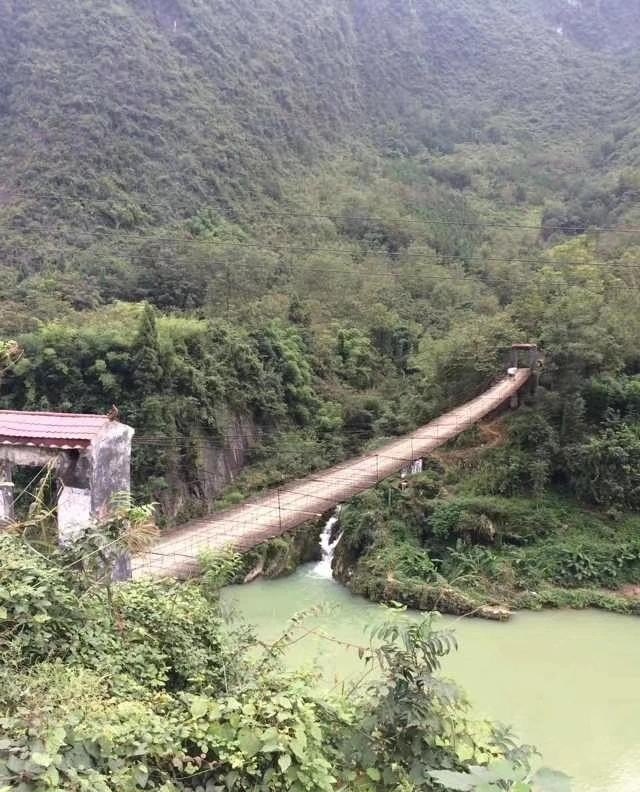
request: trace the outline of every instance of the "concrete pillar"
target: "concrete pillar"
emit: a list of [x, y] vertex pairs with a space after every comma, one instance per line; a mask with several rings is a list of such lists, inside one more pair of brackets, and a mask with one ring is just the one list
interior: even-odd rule
[[0, 460], [0, 528], [13, 522], [14, 520], [14, 485], [12, 479], [12, 465], [8, 462]]
[[117, 582], [127, 581], [132, 579], [132, 569], [131, 558], [128, 554], [124, 553], [118, 557], [113, 569], [113, 580]]
[[78, 488], [63, 486], [58, 496], [57, 511], [59, 544], [63, 545], [70, 544], [79, 538], [89, 526], [91, 519], [91, 494], [89, 489]]

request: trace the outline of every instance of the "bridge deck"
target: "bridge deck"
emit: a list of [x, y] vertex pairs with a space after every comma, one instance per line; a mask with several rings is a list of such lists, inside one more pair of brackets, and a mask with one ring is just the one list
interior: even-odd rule
[[396, 473], [463, 432], [506, 402], [524, 386], [531, 376], [530, 368], [521, 368], [513, 377], [505, 378], [478, 397], [443, 415], [406, 436], [386, 444], [375, 451], [285, 485], [278, 490], [271, 490], [238, 506], [188, 523], [161, 536], [151, 549], [132, 559], [132, 577], [187, 576], [197, 571], [197, 558], [202, 552], [229, 549], [244, 551], [327, 512], [340, 503], [373, 486], [378, 482]]

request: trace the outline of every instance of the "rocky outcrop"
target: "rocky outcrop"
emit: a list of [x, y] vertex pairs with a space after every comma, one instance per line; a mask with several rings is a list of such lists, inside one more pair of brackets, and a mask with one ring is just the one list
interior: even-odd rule
[[261, 434], [252, 417], [247, 415], [228, 415], [219, 417], [218, 425], [225, 427], [223, 443], [216, 443], [203, 441], [200, 447], [198, 460], [196, 464], [204, 498], [207, 503], [213, 501], [233, 480], [246, 463], [248, 451], [255, 445]]
[[268, 541], [254, 548], [244, 555], [244, 563], [241, 572], [238, 577], [238, 582], [249, 583], [259, 578], [274, 578], [286, 576], [293, 573], [302, 564], [321, 560], [320, 535], [324, 524], [321, 520], [306, 523], [292, 532]]
[[166, 489], [166, 496], [161, 499], [162, 512], [170, 526], [193, 516], [199, 516], [209, 511], [215, 500], [234, 479], [246, 464], [249, 451], [259, 441], [261, 430], [250, 415], [222, 413], [217, 418], [217, 425], [224, 428], [220, 430], [221, 439], [202, 433], [192, 435], [189, 441], [190, 446], [194, 451], [195, 457], [193, 464], [196, 474], [193, 480], [185, 480], [182, 469], [175, 467], [167, 473], [169, 485]]

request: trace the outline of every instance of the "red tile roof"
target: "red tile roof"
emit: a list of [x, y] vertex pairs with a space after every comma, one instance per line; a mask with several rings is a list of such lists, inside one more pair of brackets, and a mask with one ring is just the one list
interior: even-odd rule
[[24, 445], [65, 449], [80, 449], [88, 447], [106, 427], [112, 421], [105, 415], [40, 412], [12, 411], [0, 410], [0, 445]]

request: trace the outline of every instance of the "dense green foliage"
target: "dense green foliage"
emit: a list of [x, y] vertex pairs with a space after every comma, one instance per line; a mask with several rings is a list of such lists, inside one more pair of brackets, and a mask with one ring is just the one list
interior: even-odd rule
[[[567, 5], [526, 0], [511, 4], [475, 0], [316, 4], [304, 0], [232, 4], [181, 0], [117, 1], [90, 7], [66, 0], [53, 6], [0, 2], [0, 131], [7, 144], [1, 152], [0, 334], [18, 338], [25, 351], [3, 380], [2, 407], [105, 411], [114, 404], [139, 433], [133, 469], [138, 494], [161, 503], [168, 523], [208, 509], [233, 472], [225, 460], [237, 445], [257, 464], [241, 483], [241, 491], [274, 483], [346, 456], [372, 437], [399, 433], [480, 389], [504, 366], [504, 350], [515, 338], [538, 340], [548, 352], [547, 384], [571, 405], [591, 375], [635, 374], [640, 368], [635, 340], [640, 332], [634, 259], [639, 248], [637, 234], [591, 231], [639, 223], [638, 137], [631, 97], [637, 63], [619, 51], [635, 43], [624, 3]], [[579, 458], [600, 452], [586, 439]]]
[[[357, 369], [359, 376], [371, 376], [373, 370], [399, 376], [394, 361], [363, 338], [369, 358], [356, 360], [354, 335], [346, 342], [338, 325], [324, 339], [323, 359], [311, 354], [309, 333], [274, 317], [244, 329], [226, 321], [176, 317], [156, 319], [149, 305], [140, 308], [118, 304], [105, 315], [86, 316], [81, 329], [59, 323], [21, 337], [23, 353], [4, 382], [4, 404], [10, 408], [102, 412], [106, 405], [117, 404], [122, 419], [137, 428], [134, 479], [140, 483], [139, 492], [163, 503], [167, 517], [174, 517], [183, 490], [193, 499], [204, 499], [209, 481], [220, 490], [226, 481], [221, 473], [216, 481], [215, 458], [228, 445], [255, 445], [260, 438], [271, 460], [271, 473], [265, 484], [278, 480], [272, 452], [275, 431], [282, 458], [286, 448], [285, 428], [305, 432], [293, 436], [295, 457], [283, 466], [282, 479], [344, 455], [374, 433], [373, 423], [384, 415], [385, 399], [354, 395], [348, 381]], [[319, 368], [333, 383], [321, 381]], [[256, 447], [253, 453], [258, 458], [262, 448]], [[309, 441], [306, 454], [303, 437]]]
[[[639, 19], [626, 0], [406, 0], [102, 0], [0, 0], [0, 340], [0, 384], [0, 407], [104, 412], [116, 404], [123, 420], [137, 428], [133, 481], [137, 494], [159, 503], [166, 524], [212, 509], [229, 480], [223, 504], [340, 459], [379, 439], [408, 430], [480, 391], [505, 368], [505, 352], [514, 340], [538, 342], [548, 354], [538, 401], [478, 451], [473, 436], [403, 489], [392, 481], [346, 507], [336, 571], [355, 589], [373, 598], [467, 614], [489, 605], [598, 607], [638, 612], [626, 589], [640, 584], [639, 508], [640, 498], [640, 294], [637, 275], [640, 233]], [[226, 565], [210, 558], [202, 582], [113, 585], [103, 570], [117, 559], [103, 547], [115, 530], [135, 534], [124, 513], [116, 526], [84, 537], [92, 562], [79, 563], [83, 547], [44, 555], [11, 536], [0, 540], [0, 789], [38, 790], [363, 790], [528, 790], [532, 781], [525, 754], [492, 730], [472, 727], [458, 693], [434, 675], [453, 639], [423, 624], [395, 623], [376, 632], [362, 654], [378, 671], [376, 681], [345, 698], [317, 693], [315, 680], [285, 673], [278, 661], [297, 624], [274, 646], [259, 646], [246, 629], [228, 625], [215, 599]], [[257, 550], [244, 566], [278, 575], [309, 553], [289, 537]]]
[[[511, 427], [512, 440], [456, 474], [456, 497], [429, 516], [433, 530], [398, 546], [381, 529], [375, 539], [385, 559], [373, 576], [383, 581], [385, 564], [413, 580], [458, 574], [441, 556], [475, 532], [502, 526], [495, 541], [516, 547], [511, 593], [539, 589], [540, 577], [555, 586], [613, 586], [636, 582], [634, 531], [617, 529], [616, 516], [640, 503], [637, 377], [640, 370], [640, 300], [634, 262], [640, 249], [640, 143], [631, 91], [637, 71], [634, 31], [625, 3], [493, 2], [363, 3], [316, 5], [303, 2], [217, 5], [186, 1], [110, 2], [90, 8], [65, 0], [54, 7], [0, 2], [3, 46], [0, 95], [5, 180], [0, 185], [0, 221], [4, 223], [0, 323], [4, 337], [18, 336], [22, 354], [4, 355], [0, 402], [4, 407], [102, 412], [114, 404], [137, 431], [133, 458], [136, 495], [160, 503], [163, 522], [174, 523], [211, 508], [224, 490], [222, 505], [358, 452], [367, 442], [406, 431], [481, 390], [504, 366], [506, 349], [514, 339], [537, 341], [547, 352], [542, 405]], [[565, 536], [561, 517], [539, 532], [540, 504], [553, 490], [609, 512]], [[301, 557], [285, 541], [266, 567], [281, 572]], [[460, 566], [482, 568], [493, 548], [479, 547]], [[535, 508], [506, 499], [534, 496]], [[438, 595], [428, 591], [420, 604], [433, 607]]]
[[[96, 526], [74, 546], [45, 556], [23, 540], [6, 534], [0, 538], [0, 775], [3, 791], [90, 790], [117, 792], [140, 790], [310, 791], [353, 790], [373, 792], [441, 789], [438, 773], [483, 773], [514, 781], [487, 788], [530, 790], [529, 750], [519, 748], [503, 733], [469, 718], [459, 690], [436, 676], [443, 657], [456, 646], [452, 633], [437, 630], [430, 616], [419, 623], [396, 613], [371, 632], [371, 643], [358, 649], [364, 662], [377, 669], [375, 680], [353, 688], [348, 696], [318, 690], [317, 679], [283, 670], [279, 658], [290, 642], [299, 640], [303, 617], [295, 617], [276, 643], [260, 646], [245, 626], [229, 623], [222, 613], [216, 595], [226, 567], [233, 572], [234, 560], [209, 559], [201, 582], [137, 582], [113, 586], [104, 580], [114, 559], [113, 546], [130, 547], [144, 509], [136, 520], [122, 512], [116, 525]], [[93, 561], [98, 550], [102, 564]]]
[[[414, 153], [423, 149], [446, 150], [461, 141], [520, 139], [578, 126], [581, 131], [608, 117], [613, 82], [620, 85], [613, 104], [621, 114], [631, 93], [624, 62], [585, 50], [581, 38], [597, 39], [592, 49], [607, 48], [609, 30], [622, 42], [629, 41], [633, 29], [623, 3], [610, 4], [606, 14], [589, 2], [581, 14], [541, 0], [519, 0], [507, 6], [497, 0], [397, 4], [387, 0], [324, 3], [320, 9], [312, 0], [208, 3], [197, 0], [116, 0], [93, 7], [66, 0], [54, 6], [5, 0], [0, 6], [0, 94], [3, 174], [1, 198], [16, 234], [2, 242], [7, 250], [18, 243], [24, 269], [59, 268], [68, 245], [85, 247], [95, 228], [128, 232], [152, 227], [199, 211], [205, 198], [236, 210], [254, 194], [278, 198], [281, 180], [303, 163], [317, 160], [332, 146], [348, 137], [374, 142], [392, 152]], [[33, 233], [41, 240], [45, 230], [47, 244], [35, 251], [26, 242]], [[68, 298], [86, 302], [96, 298], [91, 289]], [[567, 33], [566, 39], [554, 33], [560, 16]], [[106, 269], [119, 267], [116, 252]]]
[[[548, 396], [507, 423], [492, 427], [504, 440], [497, 446], [478, 444], [482, 437], [468, 437], [468, 445], [444, 454], [441, 461], [411, 479], [404, 489], [395, 482], [357, 499], [343, 510], [340, 519], [345, 532], [337, 553], [337, 574], [355, 590], [377, 600], [399, 600], [416, 607], [493, 616], [483, 605], [537, 608], [545, 606], [601, 607], [622, 612], [640, 613], [636, 591], [640, 581], [640, 521], [628, 511], [637, 507], [635, 483], [640, 467], [636, 454], [638, 425], [631, 412], [625, 422], [606, 411], [605, 423], [589, 422], [585, 408], [563, 440], [562, 427], [567, 418], [565, 409], [557, 413], [555, 397]], [[634, 391], [631, 381], [614, 382], [595, 381], [586, 388], [584, 403], [589, 403], [589, 393]], [[581, 504], [567, 497], [574, 492]], [[608, 507], [596, 512], [589, 506]]]
[[[15, 408], [105, 411], [116, 403], [123, 419], [135, 427], [134, 480], [137, 495], [161, 503], [163, 522], [173, 523], [211, 508], [233, 476], [222, 505], [345, 457], [373, 441], [405, 431], [483, 389], [504, 367], [506, 350], [514, 339], [538, 341], [547, 354], [540, 405], [510, 427], [511, 441], [458, 473], [451, 503], [422, 491], [416, 510], [429, 515], [430, 531], [398, 547], [382, 529], [375, 540], [401, 575], [425, 581], [457, 572], [442, 567], [456, 543], [505, 543], [518, 556], [512, 589], [526, 591], [542, 578], [557, 586], [637, 583], [634, 533], [615, 524], [618, 515], [640, 504], [637, 377], [640, 371], [640, 299], [634, 262], [640, 249], [640, 141], [633, 92], [638, 67], [633, 16], [624, 3], [492, 2], [360, 3], [207, 3], [183, 0], [117, 1], [90, 7], [66, 0], [54, 6], [1, 2], [0, 130], [4, 138], [0, 217], [3, 224], [0, 332], [23, 347], [19, 355], [4, 354], [0, 404]], [[554, 492], [608, 512], [565, 535], [561, 517], [531, 523]], [[460, 567], [482, 566], [494, 549], [481, 546]], [[272, 568], [289, 569], [298, 555], [286, 545]], [[535, 509], [513, 500], [535, 496]]]

